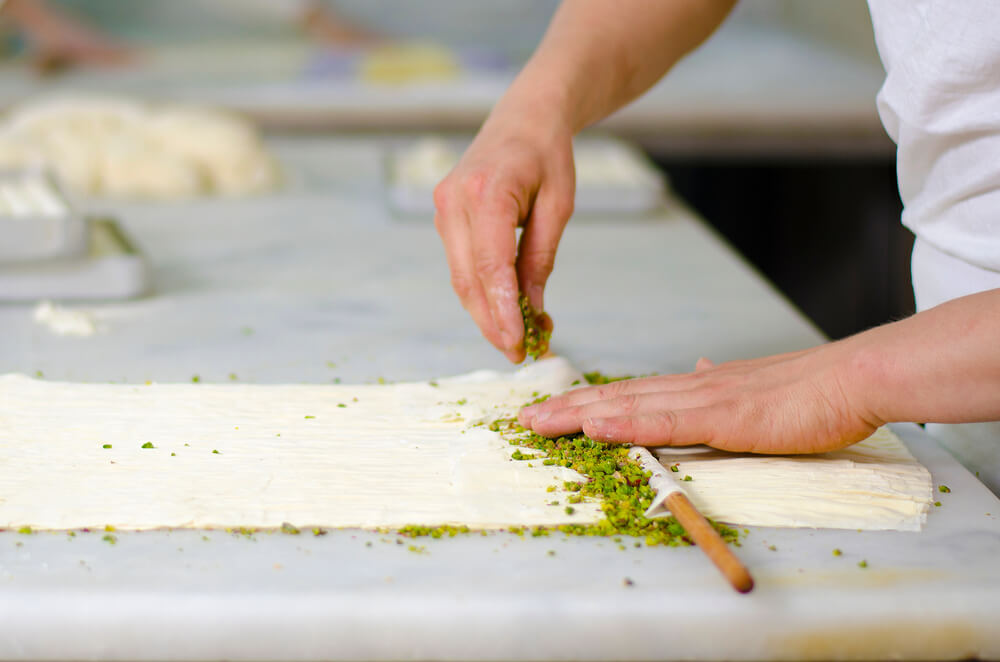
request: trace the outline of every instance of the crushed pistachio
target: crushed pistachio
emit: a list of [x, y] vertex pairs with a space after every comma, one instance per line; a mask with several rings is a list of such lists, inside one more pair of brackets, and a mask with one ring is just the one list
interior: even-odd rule
[[950, 493], [951, 491], [949, 487], [943, 484], [938, 487], [939, 492], [944, 493]]
[[941, 507], [941, 505], [942, 505], [940, 501], [935, 501], [934, 504], [935, 507]]
[[238, 378], [237, 374], [233, 372], [229, 373], [228, 377], [230, 381], [236, 381]]
[[342, 403], [338, 403], [337, 406], [339, 408], [346, 408], [347, 406], [346, 404]]
[[683, 481], [685, 482], [689, 482], [693, 480], [693, 479], [690, 475], [686, 475], [683, 477]]
[[112, 448], [112, 444], [103, 444], [102, 447], [104, 449], [110, 449]]
[[526, 295], [522, 293], [519, 298], [519, 304], [522, 315], [524, 327], [524, 347], [527, 355], [536, 360], [543, 355], [548, 352], [551, 332], [545, 325], [548, 316], [543, 312], [536, 311]]
[[192, 383], [200, 383], [201, 380], [199, 375], [195, 374], [191, 379]]
[[564, 510], [567, 515], [572, 515], [575, 513], [575, 509], [571, 506], [566, 506]]
[[305, 415], [304, 418], [305, 419], [310, 420], [308, 419], [313, 419], [317, 418], [313, 415]]
[[222, 454], [217, 449], [213, 449], [212, 452], [214, 454]]
[[155, 447], [152, 442], [146, 442], [141, 445], [142, 450], [143, 449], [154, 449]]
[[832, 552], [833, 556], [834, 556], [838, 557], [842, 555], [842, 550], [838, 549], [840, 548], [834, 548]]
[[28, 535], [33, 533], [32, 527], [28, 526], [23, 526], [18, 529], [18, 533], [21, 534]]
[[868, 567], [868, 564], [866, 560], [862, 560], [858, 562], [858, 567], [864, 569]]
[[117, 543], [118, 539], [114, 534], [108, 533], [102, 537], [102, 540], [109, 543], [109, 544], [113, 545]]
[[284, 522], [281, 524], [280, 531], [283, 533], [291, 535], [298, 535], [301, 533], [299, 529], [290, 523], [288, 522]]

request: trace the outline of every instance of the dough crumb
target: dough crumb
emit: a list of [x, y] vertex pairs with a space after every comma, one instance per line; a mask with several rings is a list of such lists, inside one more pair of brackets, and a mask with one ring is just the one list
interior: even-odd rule
[[69, 309], [54, 304], [50, 301], [41, 301], [34, 310], [33, 318], [36, 323], [49, 329], [52, 333], [62, 336], [76, 336], [87, 337], [95, 335], [99, 330], [93, 315], [88, 311], [77, 309]]

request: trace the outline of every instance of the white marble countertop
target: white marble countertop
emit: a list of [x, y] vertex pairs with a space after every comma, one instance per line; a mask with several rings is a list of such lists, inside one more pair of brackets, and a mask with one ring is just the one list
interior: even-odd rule
[[[696, 549], [619, 548], [607, 539], [518, 538], [507, 534], [419, 542], [429, 553], [413, 554], [391, 536], [343, 530], [322, 537], [261, 534], [248, 537], [187, 531], [120, 534], [117, 546], [102, 542], [100, 534], [0, 534], [0, 659], [881, 659], [1000, 659], [1000, 565], [1000, 501], [914, 425], [896, 428], [940, 484], [951, 487], [921, 533], [751, 529], [737, 551], [757, 577], [757, 588], [748, 596], [735, 595]], [[293, 177], [288, 193], [253, 200], [196, 202], [170, 206], [110, 205], [152, 261], [157, 294], [145, 300], [89, 307], [106, 330], [90, 338], [58, 337], [32, 322], [28, 306], [0, 307], [0, 372], [42, 370], [49, 379], [95, 380], [226, 381], [230, 372], [249, 382], [314, 382], [422, 378], [505, 364], [468, 320], [450, 291], [443, 254], [429, 218], [393, 219], [383, 200], [380, 153], [372, 140], [302, 140], [275, 145]], [[556, 321], [554, 348], [584, 368], [610, 372], [687, 370], [701, 354], [722, 360], [801, 348], [823, 340], [812, 326], [684, 207], [672, 201], [659, 214], [642, 220], [575, 219], [568, 229], [548, 296], [548, 308]]]

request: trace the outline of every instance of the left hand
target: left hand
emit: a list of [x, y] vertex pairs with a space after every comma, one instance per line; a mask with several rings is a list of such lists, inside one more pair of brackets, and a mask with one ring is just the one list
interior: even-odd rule
[[853, 364], [844, 343], [833, 343], [803, 351], [751, 360], [726, 362], [717, 366], [702, 358], [693, 373], [634, 379], [575, 390], [523, 409], [518, 416], [521, 425], [550, 438], [582, 431], [593, 439], [606, 442], [626, 442], [643, 446], [681, 446], [701, 444], [728, 451], [774, 454], [827, 452], [861, 441], [883, 423], [863, 408], [848, 373]]

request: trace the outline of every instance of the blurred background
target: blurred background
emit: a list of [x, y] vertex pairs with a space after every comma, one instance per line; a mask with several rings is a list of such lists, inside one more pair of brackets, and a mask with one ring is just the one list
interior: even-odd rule
[[[352, 172], [352, 164], [324, 161], [322, 140], [333, 138], [384, 141], [387, 160], [403, 154], [398, 164], [385, 167], [386, 186], [370, 192], [417, 220], [430, 221], [429, 191], [435, 178], [459, 153], [536, 45], [558, 3], [553, 0], [422, 0], [43, 0], [7, 0], [0, 21], [0, 166], [45, 165], [57, 173], [84, 207], [103, 197], [121, 197], [136, 205], [160, 205], [197, 195], [310, 195], [314, 189], [337, 190], [339, 175]], [[913, 238], [900, 226], [893, 149], [876, 116], [875, 97], [883, 77], [866, 5], [862, 0], [820, 3], [803, 0], [744, 0], [720, 30], [649, 93], [592, 130], [665, 175], [668, 189], [694, 209], [831, 337], [837, 338], [912, 312], [908, 257]], [[587, 172], [622, 172], [628, 165], [600, 164], [597, 156]], [[287, 139], [299, 145], [295, 165], [282, 162]], [[638, 198], [629, 213], [641, 213], [650, 204]], [[313, 155], [301, 156], [303, 144], [315, 144]]]

